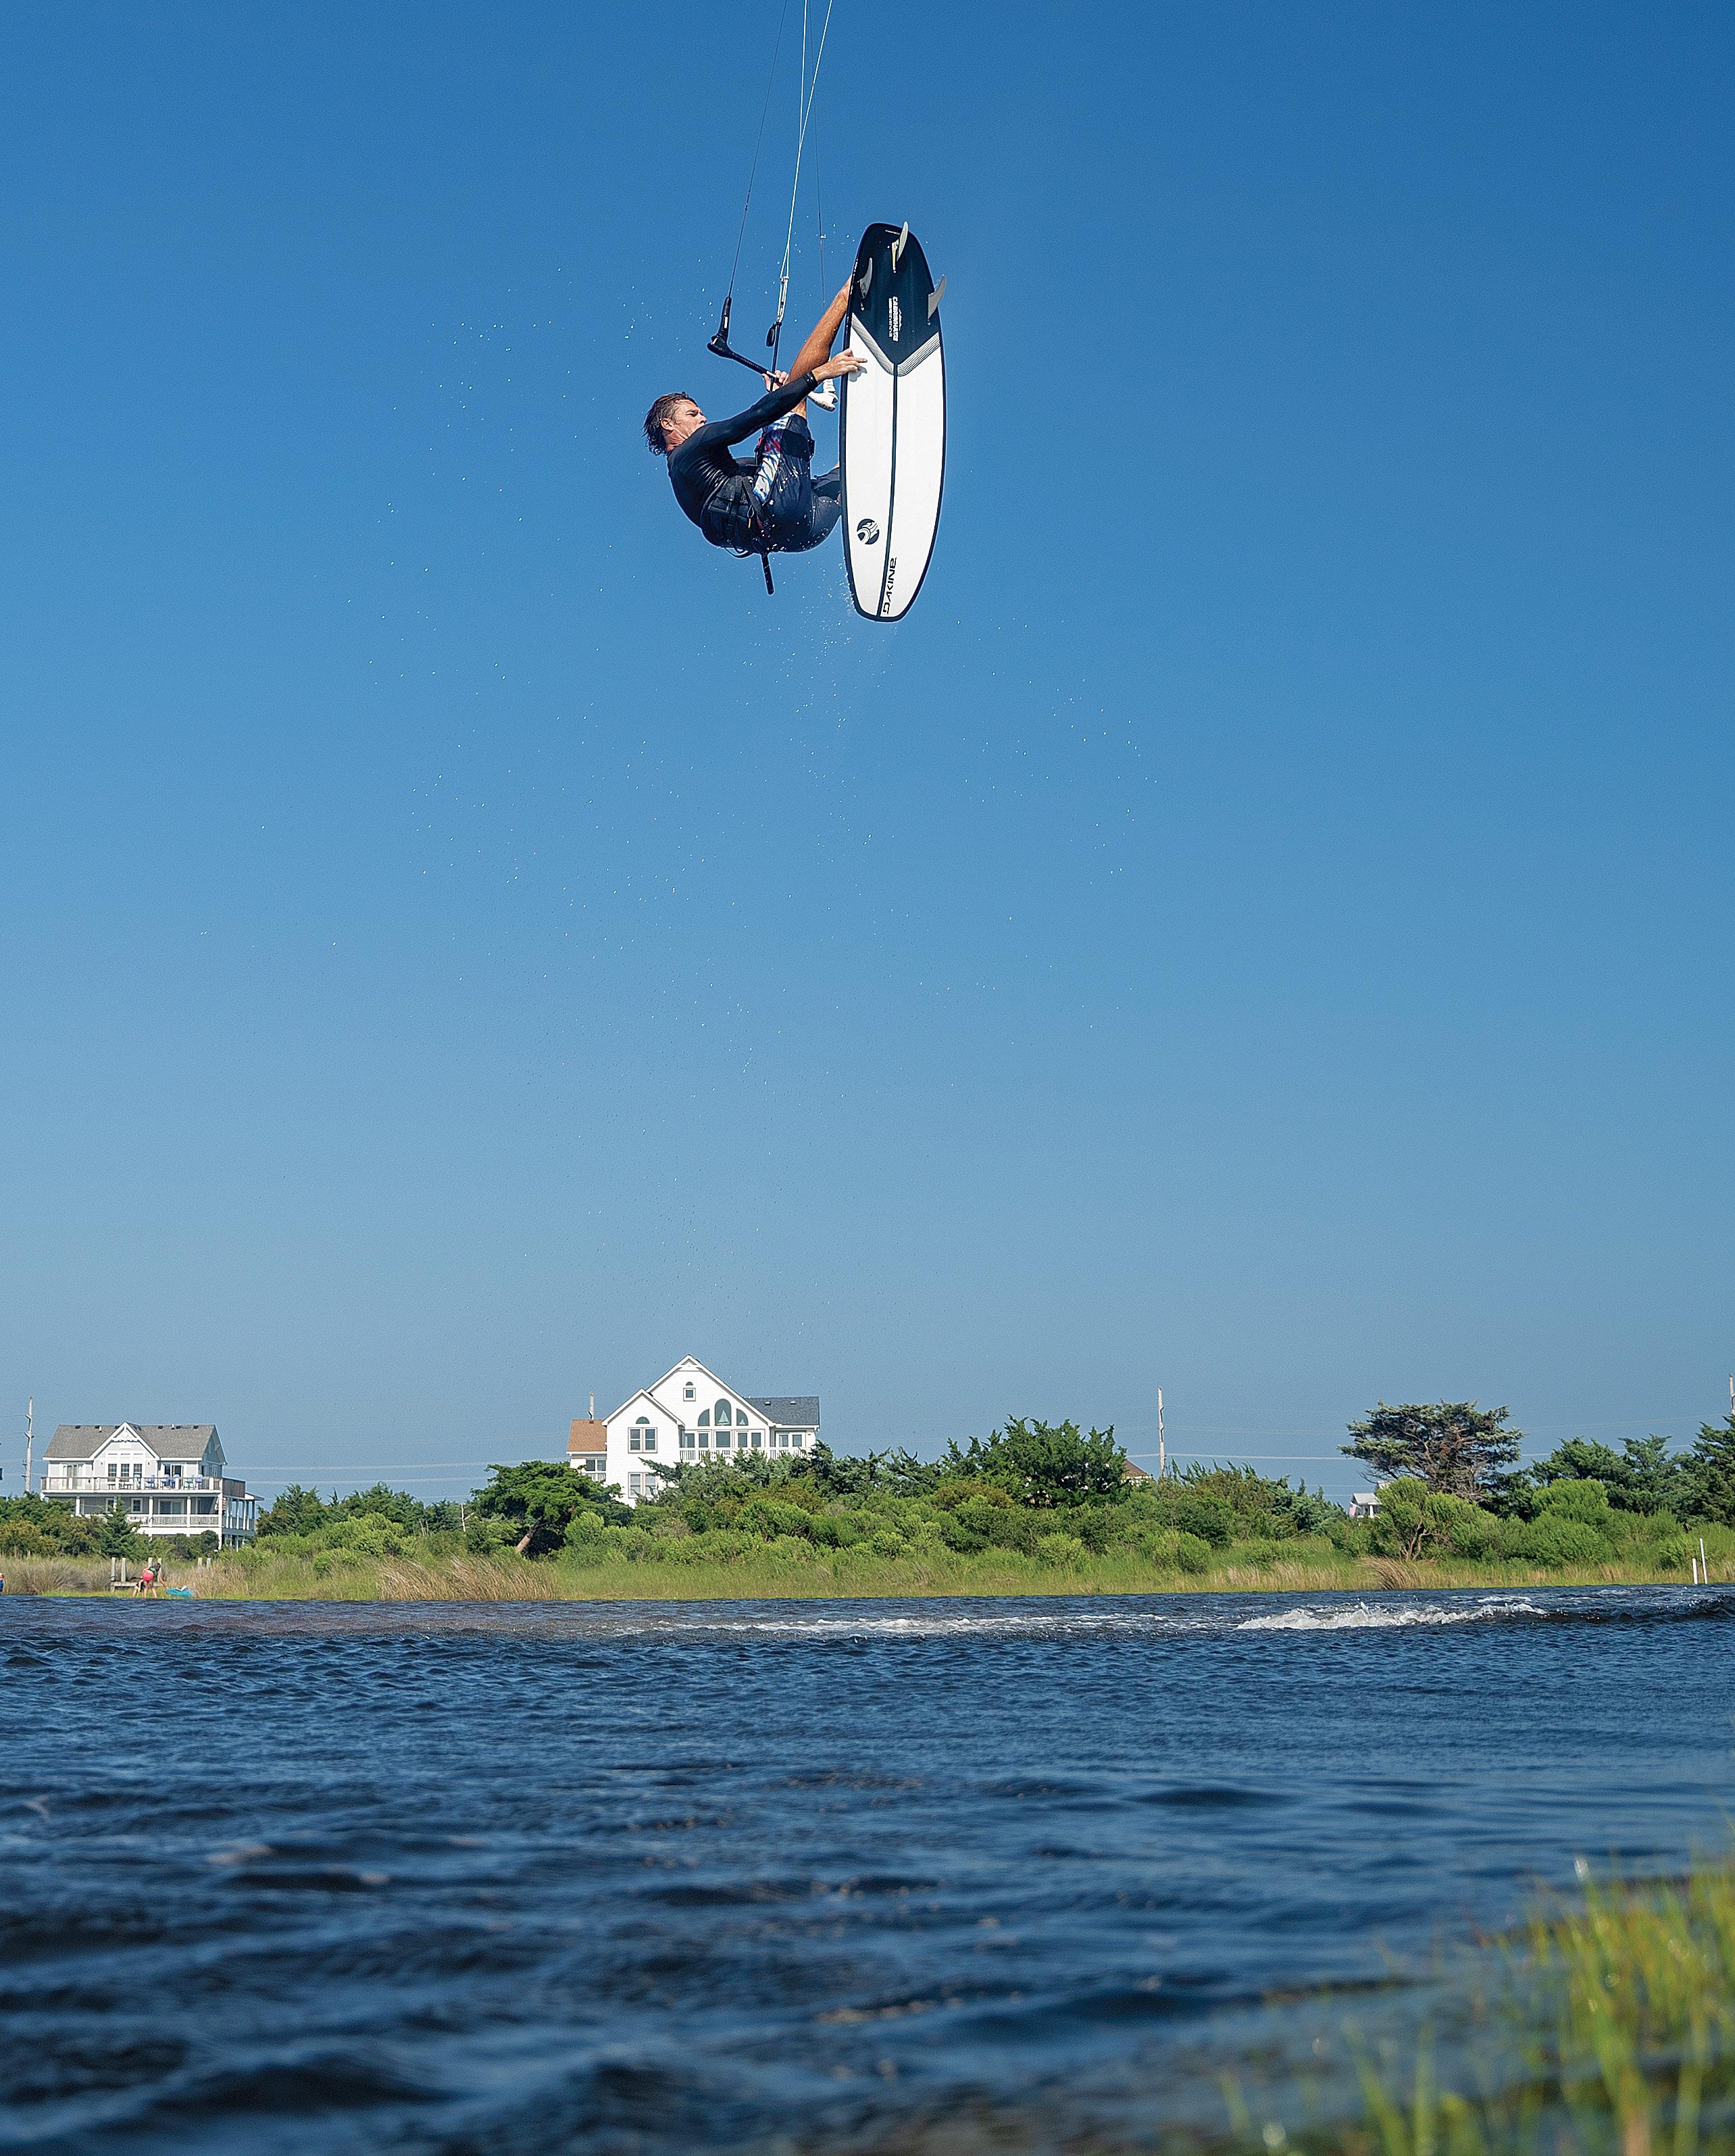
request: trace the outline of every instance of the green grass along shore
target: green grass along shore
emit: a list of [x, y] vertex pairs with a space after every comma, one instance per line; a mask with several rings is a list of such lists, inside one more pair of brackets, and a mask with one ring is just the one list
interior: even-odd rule
[[1676, 1880], [1590, 1881], [1573, 1900], [1542, 1895], [1517, 1932], [1467, 1950], [1432, 1971], [1424, 2009], [1402, 2011], [1377, 2040], [1335, 2000], [1307, 2002], [1302, 2018], [1323, 2032], [1305, 2047], [1315, 2060], [1349, 2065], [1357, 2095], [1347, 2107], [1321, 2101], [1326, 2076], [1290, 2067], [1255, 2084], [1225, 2081], [1229, 2129], [1217, 2148], [1259, 2156], [1285, 2149], [1300, 2156], [1728, 2156], [1735, 2148], [1735, 1870], [1725, 1858]]
[[[1202, 1570], [1182, 1571], [1125, 1549], [1053, 1559], [999, 1548], [966, 1555], [942, 1549], [891, 1558], [861, 1548], [829, 1550], [807, 1544], [693, 1562], [676, 1543], [649, 1555], [588, 1561], [564, 1553], [534, 1561], [505, 1553], [476, 1555], [460, 1548], [379, 1558], [342, 1551], [281, 1553], [263, 1544], [198, 1565], [168, 1561], [168, 1584], [190, 1586], [199, 1599], [342, 1601], [716, 1601], [1329, 1590], [1349, 1593], [1450, 1588], [1511, 1592], [1552, 1585], [1689, 1584], [1686, 1569], [1632, 1561], [1547, 1568], [1521, 1561], [1475, 1562], [1347, 1554], [1323, 1538], [1255, 1548], [1231, 1546]], [[111, 1566], [106, 1559], [17, 1555], [0, 1560], [8, 1594], [109, 1596]], [[1712, 1584], [1735, 1582], [1735, 1531], [1709, 1528], [1705, 1537]]]

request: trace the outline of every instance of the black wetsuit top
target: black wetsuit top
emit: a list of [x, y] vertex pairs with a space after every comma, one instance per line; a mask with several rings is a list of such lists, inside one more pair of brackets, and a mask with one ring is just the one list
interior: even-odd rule
[[730, 448], [786, 414], [816, 388], [815, 377], [810, 372], [791, 380], [734, 418], [703, 425], [668, 455], [669, 474], [679, 506], [712, 544], [740, 552], [755, 550], [759, 543], [754, 529], [752, 485], [757, 463], [729, 455]]

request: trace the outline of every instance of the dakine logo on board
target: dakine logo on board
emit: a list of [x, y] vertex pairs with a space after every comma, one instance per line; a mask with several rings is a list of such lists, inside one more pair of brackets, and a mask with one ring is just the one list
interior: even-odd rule
[[901, 336], [902, 321], [901, 305], [895, 295], [888, 300], [888, 316], [890, 340], [895, 342]]
[[859, 521], [856, 529], [857, 536], [863, 544], [871, 545], [878, 542], [880, 534], [877, 522], [870, 517], [864, 517]]

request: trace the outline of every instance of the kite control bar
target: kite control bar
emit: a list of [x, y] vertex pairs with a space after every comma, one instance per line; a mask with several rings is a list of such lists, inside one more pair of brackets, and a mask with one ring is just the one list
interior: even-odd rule
[[733, 361], [762, 376], [767, 372], [765, 362], [745, 356], [733, 349], [728, 341], [733, 297], [725, 297], [718, 331], [708, 344], [707, 348], [713, 355]]
[[[768, 331], [766, 342], [773, 347], [770, 368], [764, 361], [755, 360], [733, 349], [728, 340], [733, 295], [725, 298], [718, 330], [705, 348], [714, 356], [733, 361], [765, 377], [768, 373], [775, 376], [777, 355], [776, 347], [781, 318]], [[829, 381], [812, 393], [812, 401], [830, 411], [836, 405], [836, 391]]]

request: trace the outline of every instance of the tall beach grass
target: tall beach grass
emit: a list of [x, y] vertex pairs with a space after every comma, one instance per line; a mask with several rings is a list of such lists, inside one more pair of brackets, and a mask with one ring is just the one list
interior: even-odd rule
[[1345, 2026], [1341, 2042], [1353, 2063], [1356, 2102], [1321, 2117], [1301, 2076], [1250, 2093], [1228, 2082], [1231, 2146], [1264, 2153], [1289, 2148], [1323, 2156], [1727, 2156], [1735, 2148], [1735, 1869], [1722, 1861], [1676, 1881], [1588, 1883], [1579, 1901], [1542, 1897], [1522, 1929], [1445, 1974], [1435, 2013], [1374, 2046]]
[[[959, 1596], [976, 1597], [1219, 1592], [1378, 1591], [1465, 1589], [1513, 1592], [1549, 1585], [1631, 1584], [1687, 1584], [1680, 1573], [1617, 1563], [1552, 1570], [1516, 1561], [1480, 1563], [1348, 1556], [1326, 1545], [1233, 1547], [1199, 1573], [1165, 1568], [1130, 1550], [1081, 1555], [1063, 1563], [999, 1548], [967, 1556], [938, 1548], [890, 1558], [860, 1548], [831, 1550], [809, 1546], [694, 1563], [672, 1542], [667, 1554], [588, 1563], [565, 1554], [531, 1561], [510, 1554], [473, 1555], [461, 1551], [420, 1558], [276, 1553], [268, 1543], [196, 1566], [168, 1561], [167, 1578], [202, 1599], [353, 1601], [670, 1601]], [[109, 1595], [107, 1559], [13, 1556], [0, 1560], [8, 1594]], [[1735, 1580], [1735, 1561], [1726, 1556], [1712, 1560], [1712, 1582]]]

